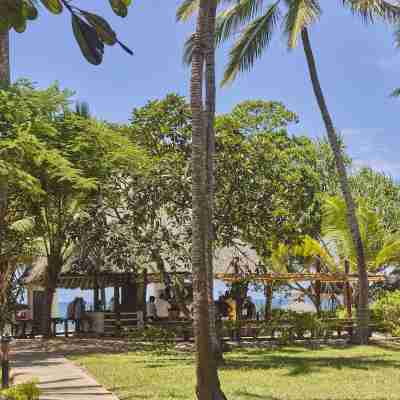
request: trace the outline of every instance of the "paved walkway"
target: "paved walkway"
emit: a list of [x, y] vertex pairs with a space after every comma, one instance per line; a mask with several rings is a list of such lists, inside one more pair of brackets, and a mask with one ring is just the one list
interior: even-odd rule
[[98, 400], [118, 400], [116, 397], [106, 390], [91, 377], [80, 368], [62, 356], [55, 354], [31, 349], [26, 351], [18, 351], [12, 357], [11, 372], [16, 383], [25, 382], [34, 379], [39, 379], [42, 394], [39, 400], [85, 400], [89, 399]]

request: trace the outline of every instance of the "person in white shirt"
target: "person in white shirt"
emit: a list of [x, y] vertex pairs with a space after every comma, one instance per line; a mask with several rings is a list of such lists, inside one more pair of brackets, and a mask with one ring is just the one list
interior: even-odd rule
[[169, 311], [171, 307], [170, 303], [166, 300], [165, 301], [165, 296], [163, 293], [155, 300], [155, 305], [158, 319], [168, 319], [169, 315]]
[[147, 305], [147, 318], [150, 320], [155, 320], [157, 317], [157, 310], [155, 302], [156, 300], [154, 296], [150, 296], [149, 301], [149, 302]]

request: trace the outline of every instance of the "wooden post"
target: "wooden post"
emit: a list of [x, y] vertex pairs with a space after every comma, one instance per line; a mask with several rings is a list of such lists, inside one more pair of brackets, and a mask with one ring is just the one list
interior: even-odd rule
[[272, 309], [273, 289], [273, 283], [271, 282], [267, 282], [264, 288], [264, 292], [266, 300], [265, 307], [265, 321], [270, 321], [272, 318]]
[[[317, 280], [315, 284], [316, 305], [317, 315], [318, 316], [322, 315], [321, 314], [321, 281], [319, 280]], [[316, 272], [318, 275], [321, 271], [321, 262], [319, 257], [317, 257], [316, 262]]]
[[143, 322], [145, 322], [147, 318], [147, 308], [146, 304], [147, 296], [147, 290], [148, 280], [147, 269], [144, 269], [143, 272], [143, 300], [142, 298], [143, 304]]
[[102, 309], [101, 311], [105, 311], [106, 309], [106, 290], [103, 286], [100, 290], [101, 295], [101, 299]]
[[99, 311], [99, 288], [96, 281], [96, 283], [94, 289], [94, 297], [93, 299], [94, 311]]
[[345, 263], [345, 272], [347, 280], [346, 279], [345, 286], [345, 299], [347, 312], [347, 316], [349, 319], [352, 318], [352, 289], [348, 280], [348, 275], [350, 272], [350, 265], [348, 260], [346, 258]]
[[9, 336], [3, 336], [1, 339], [1, 356], [2, 378], [2, 386], [1, 384], [2, 389], [5, 389], [9, 388], [10, 373], [9, 362], [9, 344], [11, 340]]
[[116, 319], [116, 325], [115, 329], [118, 333], [120, 330], [120, 288], [118, 287], [114, 287], [114, 311]]

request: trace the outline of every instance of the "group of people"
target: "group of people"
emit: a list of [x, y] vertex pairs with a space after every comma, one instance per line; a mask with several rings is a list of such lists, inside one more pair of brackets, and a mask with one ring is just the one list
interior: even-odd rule
[[254, 303], [250, 297], [246, 297], [243, 302], [239, 302], [232, 297], [229, 292], [224, 293], [226, 294], [221, 295], [215, 303], [217, 312], [219, 317], [224, 320], [230, 320], [245, 319], [249, 320], [256, 319], [257, 316], [256, 307]]
[[[257, 318], [256, 306], [250, 297], [246, 297], [243, 301], [239, 302], [231, 296], [229, 292], [223, 293], [215, 303], [217, 314], [218, 317], [224, 320], [234, 320], [241, 319], [252, 320]], [[151, 321], [160, 320], [172, 320], [176, 318], [187, 318], [188, 316], [193, 317], [193, 303], [186, 305], [187, 311], [186, 315], [178, 310], [176, 314], [172, 315], [172, 311], [174, 307], [168, 299], [164, 292], [160, 292], [157, 298], [151, 295], [147, 304], [147, 319]]]

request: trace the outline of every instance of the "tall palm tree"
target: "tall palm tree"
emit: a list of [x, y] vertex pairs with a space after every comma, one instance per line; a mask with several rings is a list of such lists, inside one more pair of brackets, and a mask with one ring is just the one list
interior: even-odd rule
[[[283, 14], [284, 16], [284, 31], [288, 38], [288, 45], [289, 49], [296, 47], [299, 37], [301, 38], [313, 89], [326, 130], [330, 145], [333, 151], [341, 189], [346, 203], [346, 216], [351, 230], [352, 240], [356, 251], [360, 290], [358, 316], [358, 342], [367, 344], [368, 336], [369, 312], [368, 307], [368, 281], [363, 244], [355, 211], [355, 204], [350, 190], [343, 156], [331, 115], [328, 109], [318, 76], [315, 60], [310, 42], [308, 27], [319, 19], [321, 11], [318, 0], [278, 0], [264, 9], [262, 0], [240, 0], [219, 15], [217, 25], [217, 41], [228, 40], [240, 27], [246, 26], [231, 50], [230, 59], [225, 72], [223, 84], [233, 80], [239, 72], [250, 70], [253, 66], [256, 59], [260, 57], [267, 48], [270, 43], [272, 35]], [[344, 4], [350, 7], [352, 11], [359, 14], [366, 20], [379, 16], [389, 20], [397, 20], [400, 15], [400, 8], [381, 0], [362, 1], [356, 0], [344, 0]], [[285, 14], [281, 13], [281, 6], [282, 2], [286, 8]]]
[[[3, 176], [0, 176], [0, 284], [0, 291], [5, 293], [8, 280], [9, 271], [8, 264], [5, 258], [3, 260], [2, 254], [4, 250], [4, 246], [6, 222], [7, 207], [8, 189], [7, 178]], [[8, 30], [0, 31], [0, 86], [5, 87], [9, 86], [10, 82], [10, 73], [9, 50], [9, 34]], [[4, 303], [6, 298], [1, 296], [0, 301]], [[0, 306], [5, 306], [2, 303]], [[0, 140], [1, 138], [1, 132], [0, 134]]]
[[[210, 273], [212, 273], [212, 261], [210, 255], [212, 251], [212, 241], [210, 223], [212, 214], [211, 205], [213, 196], [212, 179], [212, 170], [208, 172], [209, 167], [212, 167], [212, 154], [208, 154], [213, 148], [213, 120], [215, 112], [215, 94], [213, 50], [214, 46], [212, 22], [213, 18], [212, 14], [215, 7], [213, 0], [200, 0], [194, 42], [191, 72], [190, 94], [192, 115], [192, 260], [195, 309], [196, 369], [197, 381], [196, 393], [199, 400], [211, 400], [224, 399], [225, 397], [219, 387], [216, 365], [213, 361], [211, 341], [209, 328], [210, 324], [209, 302], [210, 286]], [[203, 103], [203, 87], [205, 68], [206, 70], [206, 92], [208, 99], [205, 110]]]

